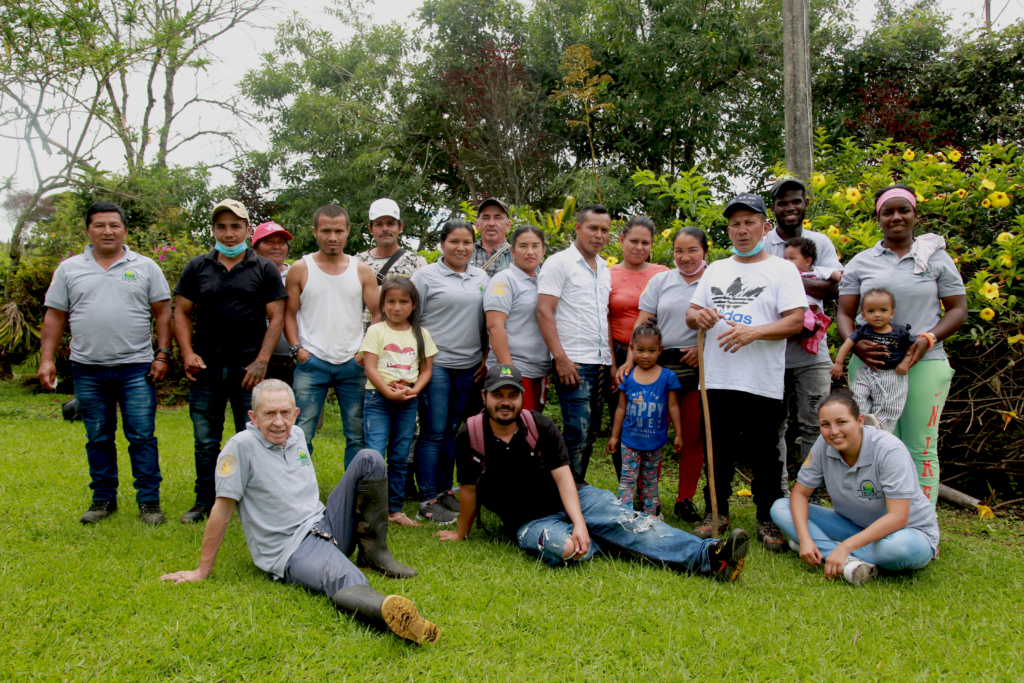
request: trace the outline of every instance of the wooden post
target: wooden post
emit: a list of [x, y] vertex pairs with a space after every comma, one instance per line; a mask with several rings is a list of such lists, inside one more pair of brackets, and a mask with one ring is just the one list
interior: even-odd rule
[[705, 330], [701, 327], [698, 331], [697, 347], [698, 355], [699, 383], [703, 407], [705, 426], [707, 451], [708, 471], [708, 481], [712, 510], [712, 529], [711, 534], [714, 539], [718, 537], [718, 510], [714, 474], [712, 439], [712, 434], [707, 395], [707, 391], [705, 379], [704, 349], [704, 340]]
[[784, 77], [785, 133], [786, 166], [790, 172], [806, 184], [813, 172], [813, 121], [809, 37], [809, 0], [783, 0]]

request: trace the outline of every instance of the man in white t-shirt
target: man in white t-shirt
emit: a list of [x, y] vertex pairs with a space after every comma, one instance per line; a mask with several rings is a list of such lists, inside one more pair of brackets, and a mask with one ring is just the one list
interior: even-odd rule
[[799, 273], [791, 264], [764, 251], [765, 204], [759, 196], [743, 192], [729, 202], [723, 213], [727, 220], [733, 256], [710, 264], [700, 282], [687, 313], [687, 324], [694, 329], [704, 329], [705, 380], [715, 458], [715, 481], [720, 529], [712, 530], [710, 487], [705, 486], [705, 509], [709, 513], [693, 534], [703, 538], [720, 535], [729, 525], [728, 505], [736, 464], [745, 462], [754, 472], [752, 487], [757, 510], [758, 536], [768, 550], [783, 550], [785, 539], [770, 517], [771, 506], [781, 495], [778, 485], [777, 427], [782, 417], [786, 339], [803, 329], [803, 318], [807, 303]]

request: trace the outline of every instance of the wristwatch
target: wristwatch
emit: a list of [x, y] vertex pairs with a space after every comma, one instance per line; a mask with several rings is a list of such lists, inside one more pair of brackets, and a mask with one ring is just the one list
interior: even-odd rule
[[170, 348], [159, 348], [155, 350], [157, 354], [161, 354], [162, 353], [167, 355], [170, 356], [172, 355], [172, 349]]
[[289, 354], [292, 359], [296, 359], [298, 351], [303, 348], [301, 344], [297, 344], [288, 347]]

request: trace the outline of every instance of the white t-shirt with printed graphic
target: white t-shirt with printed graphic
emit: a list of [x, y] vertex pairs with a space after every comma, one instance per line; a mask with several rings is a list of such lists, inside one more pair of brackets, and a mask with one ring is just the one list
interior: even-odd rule
[[[386, 383], [402, 381], [411, 386], [419, 379], [420, 363], [416, 338], [412, 329], [401, 331], [394, 330], [384, 321], [371, 325], [365, 336], [360, 351], [364, 353], [368, 352], [377, 355], [378, 359], [377, 369]], [[421, 329], [424, 343], [424, 357], [433, 357], [438, 351], [427, 329]], [[374, 385], [367, 379], [366, 389], [375, 389]]]
[[733, 353], [723, 351], [717, 337], [731, 329], [727, 319], [754, 327], [780, 321], [784, 312], [794, 309], [806, 309], [808, 305], [799, 271], [788, 261], [773, 256], [765, 260], [748, 264], [740, 263], [731, 257], [714, 262], [707, 269], [691, 301], [692, 305], [716, 308], [724, 318], [705, 334], [705, 375], [708, 388], [741, 391], [780, 400], [784, 397], [784, 383], [786, 340], [761, 340], [750, 343]]

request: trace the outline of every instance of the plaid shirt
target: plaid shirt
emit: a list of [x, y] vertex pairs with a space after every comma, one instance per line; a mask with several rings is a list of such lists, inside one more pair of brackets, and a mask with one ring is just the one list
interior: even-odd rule
[[474, 245], [474, 250], [473, 255], [470, 261], [470, 265], [483, 268], [489, 277], [493, 277], [497, 273], [510, 267], [513, 262], [513, 256], [511, 247], [505, 242], [497, 248], [499, 250], [503, 248], [506, 249], [486, 268], [483, 267], [494, 255], [493, 251], [490, 255], [483, 246], [479, 239]]

